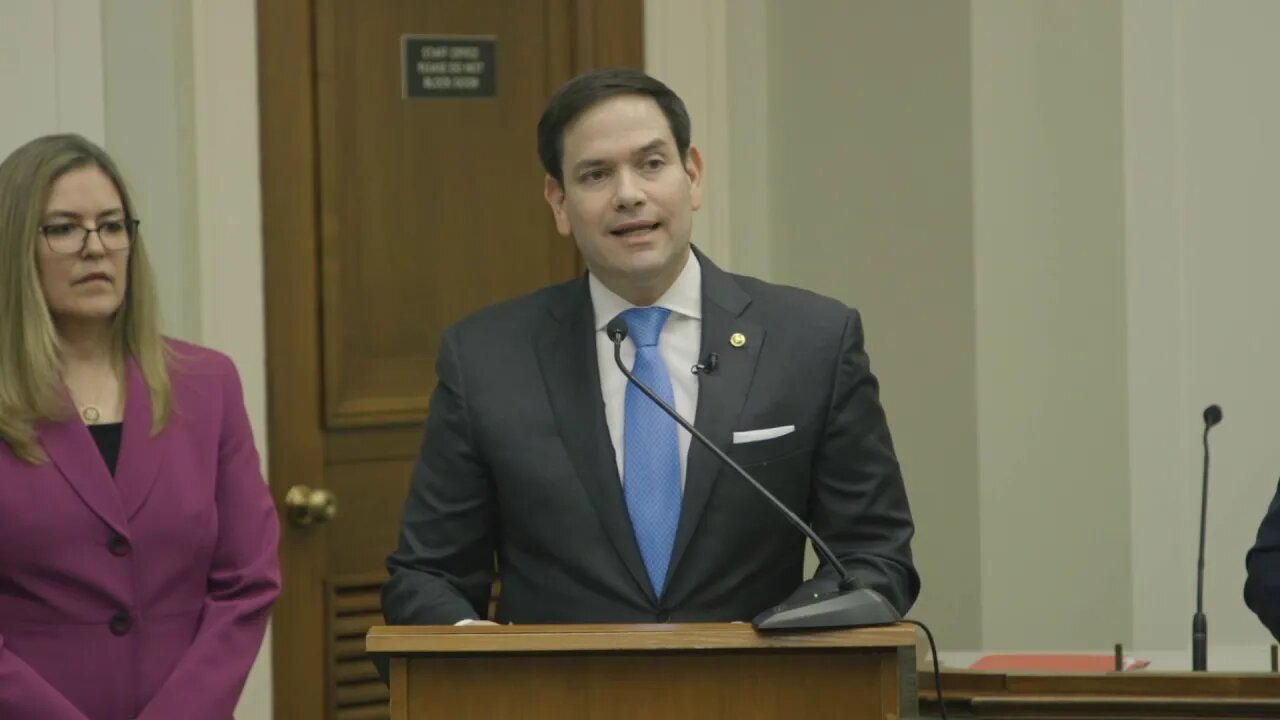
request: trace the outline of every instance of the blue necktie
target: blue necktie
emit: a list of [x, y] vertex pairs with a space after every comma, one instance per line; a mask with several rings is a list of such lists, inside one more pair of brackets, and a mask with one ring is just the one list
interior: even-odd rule
[[[625, 397], [624, 454], [624, 493], [636, 538], [655, 594], [662, 595], [679, 522], [682, 493], [680, 479], [679, 447], [676, 422], [632, 383], [627, 383]], [[673, 390], [667, 369], [657, 347], [661, 331], [671, 313], [667, 308], [648, 307], [627, 309], [623, 314], [628, 326], [629, 335], [636, 347], [636, 357], [632, 370], [636, 377], [674, 408]]]

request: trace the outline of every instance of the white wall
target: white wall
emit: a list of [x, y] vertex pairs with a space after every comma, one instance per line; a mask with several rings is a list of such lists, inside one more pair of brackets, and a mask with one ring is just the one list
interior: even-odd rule
[[1280, 353], [1280, 285], [1274, 280], [1280, 264], [1280, 220], [1275, 213], [1280, 155], [1275, 129], [1280, 127], [1280, 88], [1269, 78], [1280, 57], [1273, 30], [1280, 24], [1280, 4], [1264, 0], [1129, 0], [1124, 6], [1127, 200], [1131, 436], [1135, 643], [1144, 647], [1181, 649], [1188, 646], [1200, 509], [1201, 410], [1213, 402], [1223, 406], [1224, 422], [1213, 431], [1205, 599], [1211, 645], [1263, 645], [1271, 638], [1242, 603], [1243, 561], [1280, 472], [1280, 382], [1275, 379]]
[[[189, 0], [193, 31], [191, 36], [195, 174], [198, 280], [188, 291], [198, 290], [200, 341], [229, 354], [237, 363], [265, 474], [268, 461], [266, 399], [265, 324], [263, 298], [262, 233], [257, 65], [256, 1], [252, 0]], [[236, 720], [266, 720], [272, 717], [271, 642], [269, 629], [236, 711]]]
[[685, 102], [692, 120], [692, 143], [702, 151], [704, 159], [704, 206], [695, 219], [694, 242], [723, 268], [760, 277], [770, 277], [772, 265], [770, 176], [768, 163], [769, 111], [768, 76], [768, 0], [644, 0], [646, 71], [669, 85]]
[[728, 60], [726, 50], [726, 25], [729, 14], [728, 0], [702, 0], [695, 2], [680, 0], [644, 0], [644, 10], [646, 71], [665, 82], [684, 100], [691, 118], [691, 143], [704, 154], [704, 208], [697, 214], [693, 241], [716, 262], [726, 265], [732, 262], [730, 185], [732, 176], [728, 107]]
[[176, 337], [197, 342], [201, 341], [198, 294], [200, 278], [197, 249], [194, 125], [191, 65], [192, 20], [190, 2], [170, 0], [103, 0], [103, 63], [105, 83], [106, 147], [118, 162], [139, 207], [143, 235], [160, 279], [159, 292], [165, 331]]
[[0, 97], [6, 98], [0, 120], [0, 158], [35, 137], [56, 132], [79, 133], [96, 142], [103, 142], [105, 135], [101, 16], [101, 0], [4, 0], [0, 5]]
[[[936, 338], [968, 321], [976, 346], [977, 438], [947, 432], [964, 413], [961, 397], [929, 397], [923, 406], [936, 412], [894, 420], [916, 501], [926, 592], [918, 611], [927, 621], [939, 613], [930, 591], [978, 602], [980, 637], [945, 631], [942, 643], [952, 647], [1109, 649], [1113, 642], [1155, 650], [1185, 650], [1192, 606], [1200, 464], [1199, 412], [1206, 404], [1222, 403], [1228, 419], [1215, 433], [1215, 483], [1210, 492], [1207, 591], [1211, 643], [1217, 647], [1266, 643], [1269, 638], [1240, 601], [1244, 557], [1280, 469], [1280, 451], [1274, 441], [1279, 385], [1268, 373], [1280, 352], [1277, 284], [1269, 279], [1279, 261], [1274, 212], [1280, 96], [1265, 74], [1280, 61], [1272, 36], [1280, 5], [1269, 0], [1078, 2], [975, 0], [970, 4], [767, 2], [766, 61], [753, 52], [739, 56], [768, 68], [765, 135], [772, 256], [761, 274], [819, 289], [871, 308], [873, 356], [889, 363], [886, 399], [911, 409], [912, 388], [932, 388], [925, 365], [893, 345], [918, 334]], [[961, 215], [938, 213], [941, 179], [916, 187], [898, 184], [909, 166], [925, 156], [944, 172], [967, 162], [934, 134], [930, 144], [913, 144], [912, 106], [925, 118], [953, 117], [971, 103], [973, 305], [964, 310], [964, 287], [919, 281], [925, 272], [954, 281], [964, 256], [911, 254], [910, 244], [889, 240], [882, 217], [899, 201], [940, 222], [939, 238], [966, 228]], [[967, 77], [920, 76], [921, 56], [952, 57], [946, 33], [921, 40], [938, 22], [972, 25]], [[949, 466], [941, 436], [981, 454], [977, 489]], [[760, 148], [758, 120], [731, 113], [731, 148]], [[981, 583], [958, 585], [954, 577], [972, 571], [963, 547], [969, 532], [981, 533]], [[729, 33], [730, 77], [750, 77], [733, 53], [761, 42]], [[848, 244], [812, 239], [832, 226], [848, 233]], [[943, 308], [961, 311], [939, 327], [920, 324]], [[909, 238], [928, 224], [913, 217], [897, 234]], [[914, 311], [901, 312], [904, 287], [918, 295]], [[950, 99], [939, 91], [949, 82], [964, 93]], [[959, 543], [931, 544], [934, 531]], [[743, 218], [735, 188], [733, 223]]]
[[[974, 253], [971, 156], [970, 37], [967, 3], [887, 0], [835, 4], [824, 0], [777, 0], [767, 3], [767, 62], [754, 48], [742, 63], [766, 68], [766, 163], [770, 254], [767, 278], [830, 295], [862, 311], [872, 367], [881, 381], [881, 392], [918, 527], [913, 549], [923, 581], [922, 596], [910, 616], [926, 621], [944, 642], [974, 647], [982, 633], [981, 601], [987, 597], [979, 564], [978, 442], [975, 434]], [[749, 131], [759, 122], [748, 118]]]
[[1120, 6], [1110, 0], [1029, 3], [1022, 0], [974, 0], [972, 7], [973, 154], [977, 372], [980, 475], [983, 646], [1012, 649], [1058, 648], [1104, 650], [1129, 638], [1132, 622], [1127, 437]]
[[772, 277], [771, 208], [771, 170], [769, 166], [768, 137], [770, 118], [769, 100], [768, 0], [734, 0], [733, 9], [726, 19], [727, 101], [729, 139], [727, 149], [730, 160], [729, 197], [732, 204], [729, 221], [730, 256], [734, 272], [765, 278]]

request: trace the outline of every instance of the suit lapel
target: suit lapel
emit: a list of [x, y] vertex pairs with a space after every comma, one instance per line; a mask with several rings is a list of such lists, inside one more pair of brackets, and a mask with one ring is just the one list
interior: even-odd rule
[[120, 452], [117, 463], [115, 479], [126, 518], [132, 519], [143, 503], [155, 483], [165, 447], [161, 437], [153, 437], [150, 430], [153, 422], [150, 392], [138, 364], [131, 357], [127, 363], [127, 394]]
[[126, 518], [116, 486], [88, 429], [77, 415], [65, 420], [46, 424], [40, 428], [40, 440], [51, 460], [88, 507], [117, 532], [125, 537], [129, 536]]
[[549, 304], [552, 316], [543, 328], [538, 341], [538, 359], [561, 438], [605, 531], [630, 573], [652, 602], [656, 601], [636, 541], [626, 506], [605, 416], [601, 393], [593, 313], [586, 278], [560, 288], [563, 297]]
[[[726, 452], [731, 445], [732, 431], [746, 399], [765, 337], [764, 328], [741, 317], [751, 299], [733, 279], [699, 252], [702, 271], [702, 313], [700, 358], [714, 352], [720, 357], [715, 373], [700, 375], [695, 425], [712, 443]], [[723, 462], [694, 438], [689, 446], [682, 509], [668, 575], [668, 586], [704, 512]], [[734, 347], [729, 340], [736, 333], [740, 333], [747, 339], [743, 347]]]

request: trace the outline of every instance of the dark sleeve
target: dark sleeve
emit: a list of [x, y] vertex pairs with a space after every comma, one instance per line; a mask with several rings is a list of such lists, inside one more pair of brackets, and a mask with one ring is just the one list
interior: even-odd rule
[[1276, 638], [1280, 640], [1280, 487], [1278, 487], [1259, 529], [1255, 544], [1246, 554], [1246, 568], [1247, 574], [1244, 590], [1244, 598], [1247, 605]]
[[[871, 372], [859, 314], [851, 310], [845, 325], [831, 388], [825, 429], [815, 454], [812, 472], [811, 525], [851, 573], [864, 585], [880, 593], [905, 615], [919, 594], [920, 581], [912, 560], [910, 545], [914, 528], [902, 475], [896, 458], [885, 414], [878, 398], [878, 382]], [[837, 572], [823, 561], [813, 579], [803, 585], [797, 594], [834, 590], [838, 576]]]
[[433, 394], [419, 454], [412, 471], [409, 493], [404, 505], [398, 547], [386, 560], [390, 576], [382, 591], [382, 605], [386, 623], [394, 625], [453, 624], [461, 620], [485, 618], [494, 574], [495, 528], [495, 506], [490, 473], [477, 448], [468, 412], [466, 390], [454, 330], [445, 332], [437, 360], [438, 382]]

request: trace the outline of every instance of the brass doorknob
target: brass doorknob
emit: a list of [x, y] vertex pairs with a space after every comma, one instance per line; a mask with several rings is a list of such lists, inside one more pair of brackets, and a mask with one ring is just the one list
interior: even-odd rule
[[326, 522], [333, 519], [336, 515], [338, 510], [337, 498], [331, 491], [323, 489], [314, 489], [305, 485], [294, 485], [287, 492], [285, 498], [285, 505], [290, 519], [295, 525], [304, 526]]

